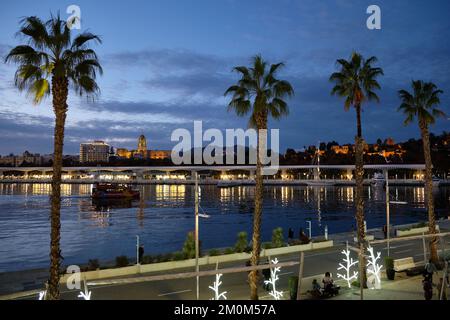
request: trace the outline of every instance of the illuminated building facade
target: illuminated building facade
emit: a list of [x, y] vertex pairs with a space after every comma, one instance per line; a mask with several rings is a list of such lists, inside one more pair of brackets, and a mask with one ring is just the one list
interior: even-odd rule
[[123, 148], [117, 148], [116, 153], [119, 157], [129, 159], [133, 158], [140, 159], [145, 159], [160, 160], [169, 159], [171, 156], [171, 150], [148, 150], [146, 137], [142, 134], [138, 139], [137, 150], [130, 150]]
[[80, 144], [80, 163], [88, 163], [107, 162], [109, 161], [110, 151], [110, 146], [103, 141], [95, 141], [91, 143], [84, 143]]

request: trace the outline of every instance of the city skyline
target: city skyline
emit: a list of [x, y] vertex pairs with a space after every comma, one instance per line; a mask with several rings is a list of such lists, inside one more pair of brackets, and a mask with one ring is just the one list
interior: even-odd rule
[[[397, 90], [409, 86], [412, 79], [432, 80], [443, 90], [442, 109], [448, 111], [450, 86], [450, 77], [446, 71], [450, 63], [450, 44], [445, 41], [445, 31], [450, 26], [444, 15], [450, 7], [447, 1], [437, 1], [433, 7], [417, 1], [379, 2], [382, 12], [382, 29], [373, 31], [366, 29], [368, 0], [349, 5], [341, 1], [316, 4], [311, 1], [285, 1], [273, 11], [268, 2], [263, 2], [256, 13], [248, 14], [251, 4], [235, 2], [183, 4], [151, 2], [132, 5], [126, 13], [121, 4], [109, 4], [78, 1], [82, 16], [82, 31], [94, 30], [102, 36], [103, 45], [97, 49], [106, 74], [98, 80], [103, 94], [94, 104], [70, 95], [65, 146], [65, 154], [74, 154], [82, 141], [103, 140], [112, 145], [129, 148], [134, 146], [137, 135], [144, 134], [149, 140], [149, 144], [160, 149], [170, 149], [176, 144], [170, 141], [171, 132], [177, 128], [191, 129], [194, 120], [203, 120], [206, 128], [247, 128], [247, 120], [237, 118], [226, 110], [227, 101], [222, 94], [237, 77], [231, 71], [233, 66], [247, 63], [254, 54], [261, 53], [271, 62], [285, 61], [287, 67], [279, 73], [293, 84], [296, 95], [289, 103], [291, 115], [279, 121], [269, 121], [270, 128], [280, 128], [280, 150], [297, 149], [323, 141], [337, 141], [342, 144], [351, 143], [355, 134], [353, 114], [344, 112], [342, 100], [330, 96], [332, 85], [327, 79], [335, 69], [336, 58], [347, 58], [354, 49], [368, 55], [376, 55], [386, 74], [381, 80], [380, 105], [369, 103], [363, 111], [364, 135], [369, 143], [379, 138], [392, 137], [397, 141], [420, 137], [416, 127], [403, 127], [403, 115], [397, 112], [400, 101], [397, 96]], [[1, 63], [0, 68], [0, 135], [5, 138], [0, 140], [0, 154], [19, 153], [25, 150], [43, 153], [52, 153], [53, 119], [49, 99], [39, 106], [33, 106], [29, 99], [13, 87], [14, 66]], [[0, 55], [4, 56], [10, 48], [21, 41], [14, 36], [19, 18], [28, 15], [47, 16], [49, 11], [65, 14], [67, 4], [54, 1], [45, 1], [39, 4], [29, 2], [25, 4], [7, 3], [1, 20]], [[448, 119], [441, 119], [431, 130], [437, 134], [448, 128]], [[103, 10], [119, 23], [108, 23], [96, 13]], [[230, 22], [234, 19], [246, 20], [239, 26]], [[217, 12], [222, 13], [215, 19], [210, 19]], [[241, 44], [237, 47], [233, 44], [237, 41]]]

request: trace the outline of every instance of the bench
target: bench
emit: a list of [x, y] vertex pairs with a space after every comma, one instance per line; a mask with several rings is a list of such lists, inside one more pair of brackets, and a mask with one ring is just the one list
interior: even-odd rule
[[417, 266], [415, 262], [414, 261], [413, 257], [409, 257], [407, 258], [394, 260], [394, 270], [397, 272], [401, 272], [406, 271], [411, 269], [415, 269]]
[[[374, 235], [370, 235], [366, 234], [365, 240], [368, 241], [374, 241], [375, 238]], [[353, 239], [356, 244], [358, 242], [358, 238], [357, 237], [353, 237], [355, 238]]]

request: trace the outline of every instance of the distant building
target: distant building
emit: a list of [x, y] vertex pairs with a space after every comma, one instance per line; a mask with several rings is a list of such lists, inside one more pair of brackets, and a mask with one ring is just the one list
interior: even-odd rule
[[85, 163], [108, 162], [110, 154], [110, 146], [103, 141], [95, 141], [91, 143], [84, 143], [80, 144], [80, 163]]
[[160, 160], [169, 159], [171, 156], [171, 150], [148, 150], [148, 147], [146, 137], [142, 134], [138, 139], [137, 150], [129, 150], [125, 148], [117, 148], [116, 153], [118, 157], [129, 159], [135, 158], [136, 159], [145, 159]]
[[128, 150], [124, 148], [117, 148], [116, 151], [117, 156], [121, 157], [122, 158], [127, 158], [127, 159], [132, 157], [132, 155], [131, 151]]
[[393, 138], [389, 137], [388, 139], [387, 137], [385, 144], [388, 146], [395, 146], [395, 142]]
[[342, 146], [334, 146], [330, 149], [336, 153], [334, 154], [343, 154], [347, 155], [350, 151], [350, 147], [349, 145], [346, 145]]
[[27, 165], [32, 166], [41, 166], [43, 162], [43, 157], [39, 154], [33, 154], [27, 151], [26, 151], [21, 155], [16, 155], [18, 156], [11, 154], [7, 156], [1, 157], [0, 158], [0, 166], [8, 166], [17, 167]]
[[138, 148], [137, 152], [143, 155], [146, 155], [147, 153], [147, 143], [146, 139], [144, 135], [141, 135], [138, 140]]
[[169, 159], [171, 156], [171, 151], [163, 150], [151, 150], [150, 149], [149, 154], [150, 159], [154, 160], [158, 160]]

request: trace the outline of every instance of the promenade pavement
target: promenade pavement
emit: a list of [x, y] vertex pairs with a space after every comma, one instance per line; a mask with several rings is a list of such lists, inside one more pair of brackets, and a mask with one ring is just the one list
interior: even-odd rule
[[[145, 282], [133, 284], [120, 285], [116, 284], [98, 287], [91, 287], [93, 299], [154, 299], [191, 300], [195, 299], [195, 278], [164, 281]], [[335, 242], [335, 247], [322, 250], [306, 252], [305, 257], [303, 288], [302, 292], [310, 289], [313, 277], [320, 281], [326, 271], [332, 272], [336, 279], [336, 269], [342, 258], [341, 252], [346, 242], [353, 243], [354, 233], [329, 235]], [[392, 282], [383, 279], [383, 291], [368, 291], [366, 299], [423, 299], [422, 285], [420, 277], [408, 278], [404, 275], [398, 273], [396, 281]], [[0, 274], [0, 295], [10, 294], [16, 292], [37, 289], [42, 289], [42, 284], [46, 277], [46, 270], [35, 270]], [[246, 273], [223, 275], [223, 290], [228, 291], [228, 298], [233, 300], [248, 299], [249, 291]], [[415, 261], [419, 263], [424, 261], [423, 247], [422, 240], [411, 240], [391, 244], [391, 256], [396, 259], [408, 257], [413, 257]], [[298, 275], [298, 266], [282, 268], [278, 285], [281, 290], [285, 291], [285, 297], [289, 297], [288, 288], [289, 277]], [[211, 290], [207, 287], [213, 284], [214, 276], [201, 277], [200, 284], [200, 299], [211, 299]], [[359, 299], [359, 289], [346, 289], [342, 284], [342, 294], [334, 299]], [[70, 291], [63, 285], [61, 289], [63, 299], [77, 299], [78, 292]], [[299, 260], [299, 254], [291, 254], [278, 257], [281, 262]], [[383, 258], [386, 254], [386, 244], [374, 245], [376, 250], [381, 252], [382, 256], [380, 263], [384, 263]], [[442, 232], [450, 231], [450, 221], [439, 221]], [[222, 264], [220, 268], [243, 266], [244, 261]], [[442, 249], [450, 252], [450, 237], [445, 237]], [[383, 238], [382, 230], [369, 230], [368, 234], [374, 234], [377, 239]], [[263, 290], [261, 284], [261, 299], [271, 299], [267, 292]], [[171, 270], [169, 273], [192, 271], [191, 269]], [[215, 266], [203, 266], [201, 270], [215, 269]], [[136, 277], [160, 274], [156, 273], [130, 276]], [[36, 299], [36, 293], [28, 298]], [[388, 292], [392, 292], [392, 298], [388, 297]]]

